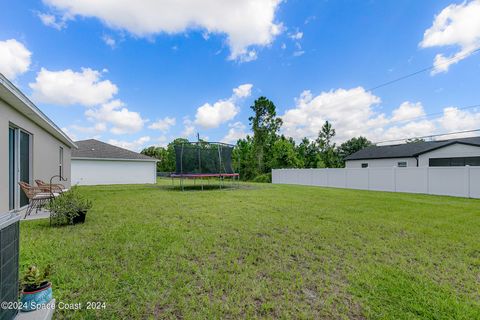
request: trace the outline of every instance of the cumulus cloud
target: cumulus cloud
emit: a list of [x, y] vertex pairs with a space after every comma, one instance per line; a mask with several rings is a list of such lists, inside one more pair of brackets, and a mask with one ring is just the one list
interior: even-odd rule
[[234, 144], [240, 139], [242, 139], [246, 137], [248, 133], [246, 131], [246, 127], [243, 123], [239, 122], [236, 122], [232, 124], [229, 124], [229, 130], [227, 134], [222, 140], [222, 142], [227, 143]]
[[105, 44], [113, 49], [116, 47], [116, 40], [112, 37], [108, 35], [103, 35], [102, 38]]
[[38, 73], [34, 82], [29, 84], [33, 92], [32, 96], [36, 102], [67, 106], [77, 104], [88, 106], [93, 106], [105, 103], [111, 100], [118, 91], [117, 86], [108, 80], [101, 80], [102, 73], [98, 71], [87, 68], [82, 68], [81, 72], [76, 72], [70, 69], [59, 71], [52, 71], [42, 68]]
[[319, 130], [326, 120], [333, 122], [338, 129], [339, 139], [345, 139], [349, 137], [358, 135], [358, 133], [363, 131], [367, 122], [382, 122], [382, 118], [375, 117], [373, 107], [381, 102], [380, 98], [366, 91], [361, 86], [350, 90], [340, 89], [324, 92], [314, 97], [310, 91], [304, 91], [296, 101], [296, 106], [286, 111], [282, 118], [284, 122], [283, 127], [286, 135], [299, 139], [306, 137], [316, 137]]
[[424, 116], [425, 114], [422, 104], [418, 102], [416, 103], [412, 103], [407, 101], [407, 102], [402, 103], [399, 107], [400, 108], [395, 109], [392, 114], [392, 121], [400, 121], [411, 120], [414, 118], [416, 118]]
[[186, 116], [183, 120], [184, 129], [181, 135], [187, 138], [193, 135], [195, 131], [195, 126], [193, 122], [187, 117]]
[[233, 89], [234, 95], [235, 96], [239, 98], [243, 98], [248, 97], [251, 95], [251, 91], [253, 87], [253, 85], [251, 84], [243, 84], [238, 87]]
[[466, 1], [460, 4], [452, 4], [443, 9], [435, 18], [431, 27], [425, 31], [423, 39], [420, 44], [421, 48], [452, 46], [457, 46], [461, 50], [450, 56], [446, 56], [443, 54], [437, 54], [434, 61], [434, 69], [431, 74], [447, 72], [450, 66], [468, 57], [476, 50], [480, 48], [480, 0], [474, 0], [469, 2]]
[[31, 57], [32, 53], [20, 42], [14, 39], [8, 39], [10, 40], [0, 41], [0, 73], [4, 74], [8, 79], [13, 80], [19, 75], [24, 73], [29, 70], [29, 67], [31, 63]]
[[284, 124], [282, 128], [284, 134], [299, 140], [304, 137], [315, 139], [325, 121], [330, 121], [337, 132], [336, 141], [341, 142], [360, 135], [365, 136], [373, 141], [389, 140], [431, 135], [441, 133], [468, 130], [477, 128], [480, 121], [480, 112], [471, 111], [467, 112], [454, 107], [443, 108], [443, 114], [439, 117], [431, 119], [425, 119], [425, 111], [422, 103], [405, 101], [388, 114], [381, 112], [379, 106], [381, 99], [360, 87], [350, 89], [340, 89], [323, 92], [316, 96], [309, 91], [304, 91], [296, 101], [295, 107], [288, 109], [282, 117]]
[[97, 18], [109, 27], [114, 29], [125, 30], [138, 37], [150, 37], [159, 33], [176, 34], [185, 32], [192, 29], [200, 29], [205, 34], [217, 33], [226, 35], [228, 44], [231, 52], [230, 59], [239, 59], [245, 61], [253, 60], [256, 56], [256, 52], [251, 50], [251, 46], [266, 46], [272, 43], [274, 39], [282, 30], [282, 24], [275, 21], [275, 14], [281, 0], [241, 0], [235, 1], [213, 0], [200, 1], [194, 0], [178, 0], [174, 1], [164, 0], [153, 1], [147, 0], [101, 1], [67, 0], [43, 0], [43, 2], [53, 8], [54, 10], [70, 17], [80, 16]]
[[175, 118], [165, 117], [164, 119], [160, 119], [148, 126], [149, 129], [158, 130], [162, 132], [168, 132], [170, 128], [176, 124], [176, 120]]
[[128, 110], [123, 102], [119, 100], [113, 100], [97, 108], [93, 108], [86, 111], [85, 114], [90, 121], [103, 122], [110, 123], [113, 127], [109, 130], [114, 134], [119, 134], [134, 133], [140, 131], [143, 127], [146, 120], [143, 119], [139, 113]]
[[108, 143], [119, 147], [133, 151], [139, 151], [145, 147], [146, 145], [151, 139], [149, 136], [143, 136], [133, 141], [125, 141], [113, 139], [108, 140]]
[[199, 125], [205, 129], [216, 128], [222, 124], [231, 120], [238, 114], [240, 108], [236, 105], [239, 99], [249, 97], [253, 86], [252, 84], [243, 84], [238, 87], [233, 89], [233, 94], [230, 98], [219, 100], [212, 104], [206, 103], [198, 108], [195, 117], [195, 124]]
[[303, 32], [297, 31], [298, 32], [290, 33], [289, 36], [292, 40], [301, 40], [303, 37]]
[[55, 29], [60, 30], [66, 27], [66, 17], [58, 18], [54, 15], [45, 13], [38, 13], [38, 16], [43, 24], [46, 26], [51, 27]]

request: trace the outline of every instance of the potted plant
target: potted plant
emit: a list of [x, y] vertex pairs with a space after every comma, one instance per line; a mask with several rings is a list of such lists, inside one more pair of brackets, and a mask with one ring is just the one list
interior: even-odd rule
[[23, 276], [21, 281], [23, 288], [21, 299], [22, 311], [30, 311], [37, 310], [41, 305], [49, 303], [52, 299], [52, 291], [51, 284], [49, 280], [51, 272], [51, 267], [49, 264], [41, 273], [40, 269], [33, 265], [28, 267]]
[[91, 202], [83, 197], [78, 193], [77, 187], [73, 187], [68, 191], [63, 193], [54, 199], [51, 200], [47, 207], [51, 212], [51, 222], [55, 225], [74, 224], [81, 223], [85, 222], [86, 215], [88, 211], [92, 206]]

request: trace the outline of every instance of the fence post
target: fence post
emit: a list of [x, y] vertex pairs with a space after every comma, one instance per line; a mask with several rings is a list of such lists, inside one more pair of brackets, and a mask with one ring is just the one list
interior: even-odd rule
[[393, 166], [393, 188], [394, 192], [397, 192], [397, 170], [396, 166]]
[[427, 169], [427, 176], [426, 174], [427, 180], [427, 194], [430, 194], [430, 184], [429, 186], [430, 181], [429, 183], [430, 177], [430, 167], [426, 167]]
[[468, 198], [471, 198], [470, 181], [471, 177], [470, 179], [470, 167], [468, 164], [466, 167], [466, 172], [467, 176], [466, 180], [467, 182], [467, 194]]

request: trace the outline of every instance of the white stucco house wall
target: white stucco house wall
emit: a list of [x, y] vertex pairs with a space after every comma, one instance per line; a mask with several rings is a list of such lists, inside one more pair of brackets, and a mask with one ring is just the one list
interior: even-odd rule
[[93, 139], [76, 142], [78, 149], [75, 149], [72, 154], [72, 185], [100, 185], [123, 184], [152, 184], [156, 183], [156, 159]]
[[387, 167], [439, 167], [462, 166], [480, 166], [480, 137], [474, 137], [470, 138], [465, 138], [436, 141], [419, 142], [415, 143], [394, 145], [369, 147], [359, 151], [345, 158], [346, 168], [364, 168]]
[[[53, 176], [60, 175], [67, 180], [61, 182], [69, 187], [71, 179], [71, 152], [76, 146], [74, 142], [51, 120], [39, 109], [17, 88], [0, 73], [0, 211], [0, 215], [6, 213], [19, 210], [28, 204], [28, 200], [20, 189], [18, 183], [22, 181], [34, 186], [34, 182], [37, 178], [48, 183]], [[54, 178], [54, 182], [58, 183], [60, 179]]]

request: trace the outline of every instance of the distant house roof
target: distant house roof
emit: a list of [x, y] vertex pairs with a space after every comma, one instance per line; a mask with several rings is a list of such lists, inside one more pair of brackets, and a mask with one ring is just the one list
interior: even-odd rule
[[450, 145], [458, 143], [467, 145], [480, 146], [480, 137], [473, 137], [471, 138], [466, 138], [454, 139], [439, 141], [430, 141], [395, 145], [379, 146], [374, 146], [363, 149], [345, 158], [345, 160], [358, 160], [375, 159], [396, 158], [415, 157], [421, 154]]
[[77, 147], [73, 141], [50, 119], [32, 102], [14, 85], [2, 74], [0, 72], [0, 99], [5, 101], [12, 107], [24, 116], [32, 121], [42, 128], [54, 137], [71, 148], [75, 148]]
[[157, 159], [138, 153], [125, 149], [102, 142], [94, 139], [89, 139], [75, 142], [79, 149], [72, 150], [72, 159], [91, 159], [114, 160], [126, 160], [149, 161], [157, 161]]

